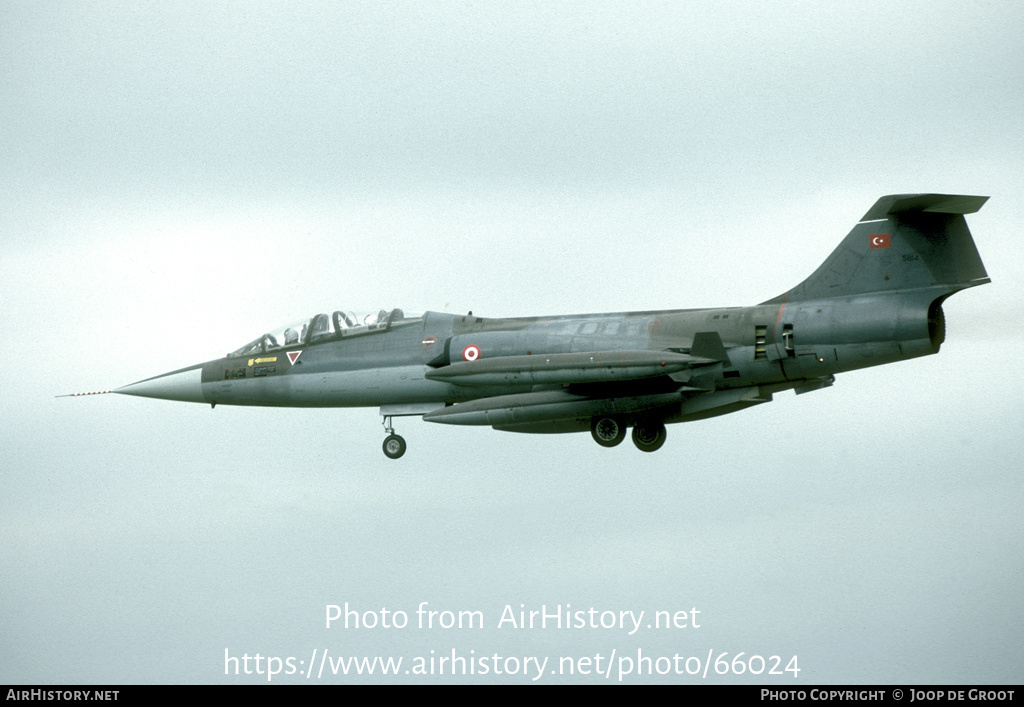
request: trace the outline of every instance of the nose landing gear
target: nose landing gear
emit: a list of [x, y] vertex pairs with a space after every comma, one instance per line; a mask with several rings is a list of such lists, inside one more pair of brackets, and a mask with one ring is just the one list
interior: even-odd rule
[[394, 433], [394, 429], [391, 425], [392, 416], [388, 415], [383, 418], [383, 424], [385, 431], [388, 435], [385, 439], [382, 446], [384, 454], [391, 459], [398, 459], [405, 453], [407, 446], [403, 437]]

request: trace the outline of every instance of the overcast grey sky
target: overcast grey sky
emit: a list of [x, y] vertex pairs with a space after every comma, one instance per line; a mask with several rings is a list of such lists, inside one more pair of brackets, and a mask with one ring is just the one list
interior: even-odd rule
[[[310, 656], [451, 656], [560, 657], [756, 655], [798, 657], [799, 676], [628, 676], [625, 681], [971, 683], [1021, 681], [1024, 467], [1019, 351], [1024, 349], [1020, 231], [1024, 186], [1024, 9], [1012, 2], [272, 3], [8, 3], [0, 21], [0, 311], [9, 344], [0, 440], [0, 683], [259, 682], [267, 676], [225, 675], [225, 652], [310, 660]], [[948, 340], [938, 356], [842, 375], [830, 389], [698, 423], [672, 426], [659, 454], [600, 448], [587, 435], [528, 436], [399, 420], [410, 451], [397, 463], [383, 458], [378, 411], [240, 409], [111, 396], [56, 400], [56, 394], [106, 389], [224, 354], [277, 325], [325, 310], [395, 307], [506, 316], [754, 304], [784, 291], [812, 272], [880, 195], [911, 192], [986, 194], [990, 203], [968, 220], [993, 282], [947, 301]], [[504, 608], [521, 606], [615, 611], [700, 610], [700, 629], [515, 629], [497, 624]], [[325, 629], [325, 605], [347, 603], [364, 611], [463, 610], [481, 611], [484, 629]], [[460, 682], [532, 682], [524, 661], [518, 675], [472, 675]], [[545, 673], [539, 682], [617, 682], [592, 675], [566, 677]], [[429, 682], [404, 673], [372, 682]], [[298, 671], [274, 682], [308, 682]]]

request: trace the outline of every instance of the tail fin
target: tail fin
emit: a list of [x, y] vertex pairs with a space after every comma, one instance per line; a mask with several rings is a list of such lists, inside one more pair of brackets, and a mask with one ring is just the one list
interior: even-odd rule
[[812, 275], [791, 290], [764, 303], [768, 304], [939, 286], [945, 286], [948, 294], [966, 288], [990, 282], [967, 226], [964, 214], [977, 212], [989, 197], [978, 196], [928, 194], [884, 196], [878, 200], [836, 249]]

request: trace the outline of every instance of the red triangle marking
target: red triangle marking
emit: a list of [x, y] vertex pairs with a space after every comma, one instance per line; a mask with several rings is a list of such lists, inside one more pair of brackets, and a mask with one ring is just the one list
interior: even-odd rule
[[287, 355], [292, 365], [294, 365], [297, 359], [302, 352], [302, 349], [297, 351], [287, 352]]

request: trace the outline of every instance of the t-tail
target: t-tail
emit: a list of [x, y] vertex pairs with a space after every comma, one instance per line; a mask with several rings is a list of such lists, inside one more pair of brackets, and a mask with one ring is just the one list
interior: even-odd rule
[[978, 211], [989, 197], [981, 196], [929, 194], [886, 195], [878, 200], [836, 249], [813, 274], [793, 289], [764, 303], [769, 304], [921, 289], [944, 288], [947, 296], [962, 289], [990, 282], [963, 215]]
[[945, 320], [941, 304], [956, 291], [990, 282], [963, 215], [978, 211], [989, 197], [933, 194], [886, 195], [878, 200], [821, 266], [796, 287], [762, 304], [778, 306], [774, 313], [775, 326], [765, 326], [764, 340], [767, 358], [781, 358], [788, 378], [813, 378], [821, 368], [837, 372], [937, 353], [945, 337]]

